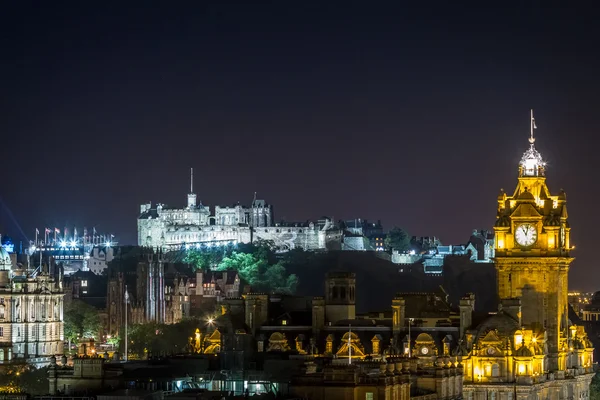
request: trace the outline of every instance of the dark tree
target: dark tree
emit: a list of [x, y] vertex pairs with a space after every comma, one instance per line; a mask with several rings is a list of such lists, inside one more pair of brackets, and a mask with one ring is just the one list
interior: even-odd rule
[[389, 231], [386, 237], [385, 242], [386, 247], [391, 251], [396, 250], [400, 252], [404, 252], [410, 250], [410, 237], [407, 232], [400, 228], [395, 227]]

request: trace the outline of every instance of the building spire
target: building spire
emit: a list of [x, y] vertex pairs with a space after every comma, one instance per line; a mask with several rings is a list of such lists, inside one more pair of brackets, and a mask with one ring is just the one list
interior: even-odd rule
[[193, 168], [190, 168], [190, 192], [191, 194], [194, 193], [193, 190]]
[[533, 113], [533, 109], [531, 109], [531, 115], [530, 132], [530, 136], [529, 141], [531, 145], [533, 145], [535, 141], [534, 132], [535, 129], [537, 129], [537, 127], [535, 123], [535, 119]]

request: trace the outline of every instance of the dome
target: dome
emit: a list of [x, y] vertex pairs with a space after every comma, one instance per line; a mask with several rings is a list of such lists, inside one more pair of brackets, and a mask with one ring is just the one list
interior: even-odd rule
[[541, 155], [535, 148], [533, 142], [532, 142], [529, 149], [523, 154], [520, 164], [522, 176], [543, 176], [546, 164], [543, 160]]
[[515, 356], [520, 357], [532, 357], [533, 355], [532, 351], [527, 347], [523, 345], [518, 349], [516, 350], [515, 355]]
[[482, 338], [491, 330], [496, 330], [499, 338], [503, 338], [512, 337], [515, 332], [520, 329], [518, 321], [508, 314], [500, 310], [497, 314], [492, 315], [487, 318], [476, 328], [477, 332], [477, 339]]
[[0, 270], [8, 270], [12, 269], [12, 262], [10, 256], [10, 255], [3, 246], [0, 246]]
[[535, 198], [532, 193], [526, 190], [525, 191], [521, 193], [518, 197], [518, 200], [528, 201], [532, 201], [535, 202]]

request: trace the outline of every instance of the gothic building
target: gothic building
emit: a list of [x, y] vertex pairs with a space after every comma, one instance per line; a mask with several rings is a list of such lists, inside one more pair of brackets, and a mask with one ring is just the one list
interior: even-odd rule
[[127, 315], [129, 324], [139, 324], [151, 322], [170, 324], [179, 322], [186, 317], [202, 315], [206, 310], [212, 310], [226, 298], [239, 296], [241, 282], [237, 271], [198, 271], [194, 273], [186, 265], [167, 262], [162, 252], [146, 248], [140, 255], [134, 272], [122, 269], [118, 262], [108, 270], [107, 308], [108, 316], [108, 333], [112, 335], [118, 334], [125, 320], [125, 292], [128, 292]]
[[52, 356], [63, 353], [64, 330], [63, 325], [63, 302], [62, 271], [60, 267], [53, 264], [41, 264], [35, 271], [25, 270], [19, 265], [14, 266], [4, 248], [0, 246], [0, 364], [9, 363], [15, 361], [24, 361], [39, 365], [47, 364]]
[[249, 207], [238, 204], [230, 206], [215, 206], [215, 214], [211, 215], [210, 207], [199, 203], [191, 185], [186, 208], [170, 208], [162, 204], [153, 205], [149, 203], [141, 205], [138, 220], [138, 245], [148, 247], [166, 249], [181, 249], [185, 247], [195, 247], [242, 243], [249, 243], [255, 240], [272, 240], [280, 250], [284, 251], [296, 248], [301, 248], [309, 250], [324, 249], [331, 243], [338, 243], [341, 239], [341, 231], [327, 218], [316, 223], [274, 223], [272, 206], [261, 200], [254, 199]]

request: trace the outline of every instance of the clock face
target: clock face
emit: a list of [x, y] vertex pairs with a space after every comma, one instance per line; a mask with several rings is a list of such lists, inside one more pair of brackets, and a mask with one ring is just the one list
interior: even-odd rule
[[424, 355], [427, 355], [429, 351], [430, 350], [426, 347], [422, 347], [421, 349], [421, 353]]
[[518, 244], [522, 246], [531, 246], [536, 242], [537, 238], [537, 230], [535, 226], [531, 224], [521, 224], [516, 227], [515, 238]]
[[489, 347], [487, 350], [488, 355], [493, 355], [495, 353], [495, 349], [493, 347]]

